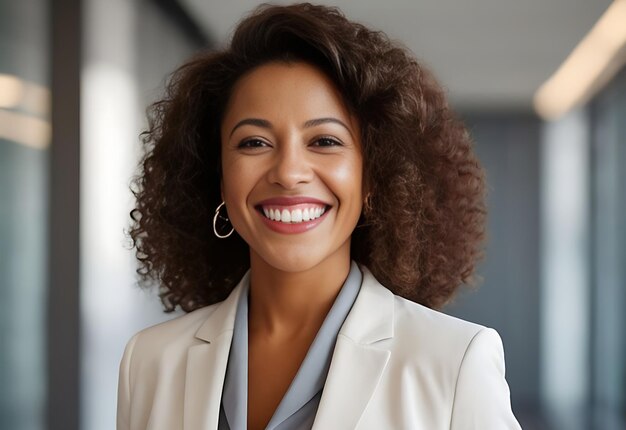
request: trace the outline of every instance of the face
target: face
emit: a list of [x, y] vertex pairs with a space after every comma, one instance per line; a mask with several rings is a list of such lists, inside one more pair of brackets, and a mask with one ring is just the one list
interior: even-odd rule
[[306, 63], [285, 63], [273, 62], [258, 67], [244, 75], [234, 86], [221, 126], [222, 164], [222, 194], [232, 226], [250, 247], [251, 259], [260, 258], [266, 263], [282, 271], [293, 272], [309, 270], [327, 259], [349, 256], [350, 237], [358, 221], [362, 206], [362, 151], [357, 120], [350, 114], [333, 82], [320, 70]]

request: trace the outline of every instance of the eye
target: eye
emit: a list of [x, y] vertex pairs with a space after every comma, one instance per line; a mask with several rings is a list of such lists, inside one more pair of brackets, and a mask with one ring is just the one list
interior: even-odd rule
[[268, 146], [268, 144], [262, 140], [255, 138], [249, 138], [251, 139], [246, 139], [239, 143], [237, 147], [240, 148], [259, 148]]
[[317, 139], [313, 142], [314, 147], [315, 146], [327, 147], [338, 146], [342, 146], [342, 143], [338, 140], [333, 138], [327, 137], [322, 137]]

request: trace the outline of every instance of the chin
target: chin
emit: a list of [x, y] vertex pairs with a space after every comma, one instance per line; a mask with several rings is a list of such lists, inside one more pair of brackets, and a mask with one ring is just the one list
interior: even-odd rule
[[310, 249], [304, 249], [296, 251], [292, 249], [287, 252], [281, 253], [261, 253], [257, 252], [258, 256], [268, 265], [278, 270], [289, 273], [296, 273], [306, 271], [318, 265], [325, 259], [324, 256], [311, 255]]
[[284, 258], [276, 258], [270, 263], [273, 267], [284, 272], [295, 273], [304, 272], [314, 267], [322, 261], [320, 260], [311, 258], [310, 256], [306, 256], [301, 258], [296, 257]]

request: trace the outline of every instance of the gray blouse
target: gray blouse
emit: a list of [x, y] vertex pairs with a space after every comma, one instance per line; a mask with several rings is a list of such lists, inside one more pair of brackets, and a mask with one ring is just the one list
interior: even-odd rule
[[[313, 424], [329, 368], [334, 346], [340, 329], [358, 295], [362, 280], [362, 274], [355, 261], [351, 261], [350, 271], [346, 280], [321, 326], [293, 380], [266, 427], [267, 430], [310, 430]], [[233, 337], [226, 370], [219, 417], [218, 430], [245, 430], [247, 426], [248, 318], [248, 310], [249, 282], [243, 288], [237, 306]]]

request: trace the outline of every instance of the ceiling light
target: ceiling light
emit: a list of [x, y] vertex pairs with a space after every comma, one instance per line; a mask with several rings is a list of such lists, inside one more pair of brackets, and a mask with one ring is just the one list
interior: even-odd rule
[[545, 119], [553, 120], [558, 118], [573, 108], [584, 104], [605, 85], [626, 62], [626, 0], [615, 0], [585, 37], [571, 53], [554, 74], [539, 88], [534, 97], [534, 106], [537, 113]]

